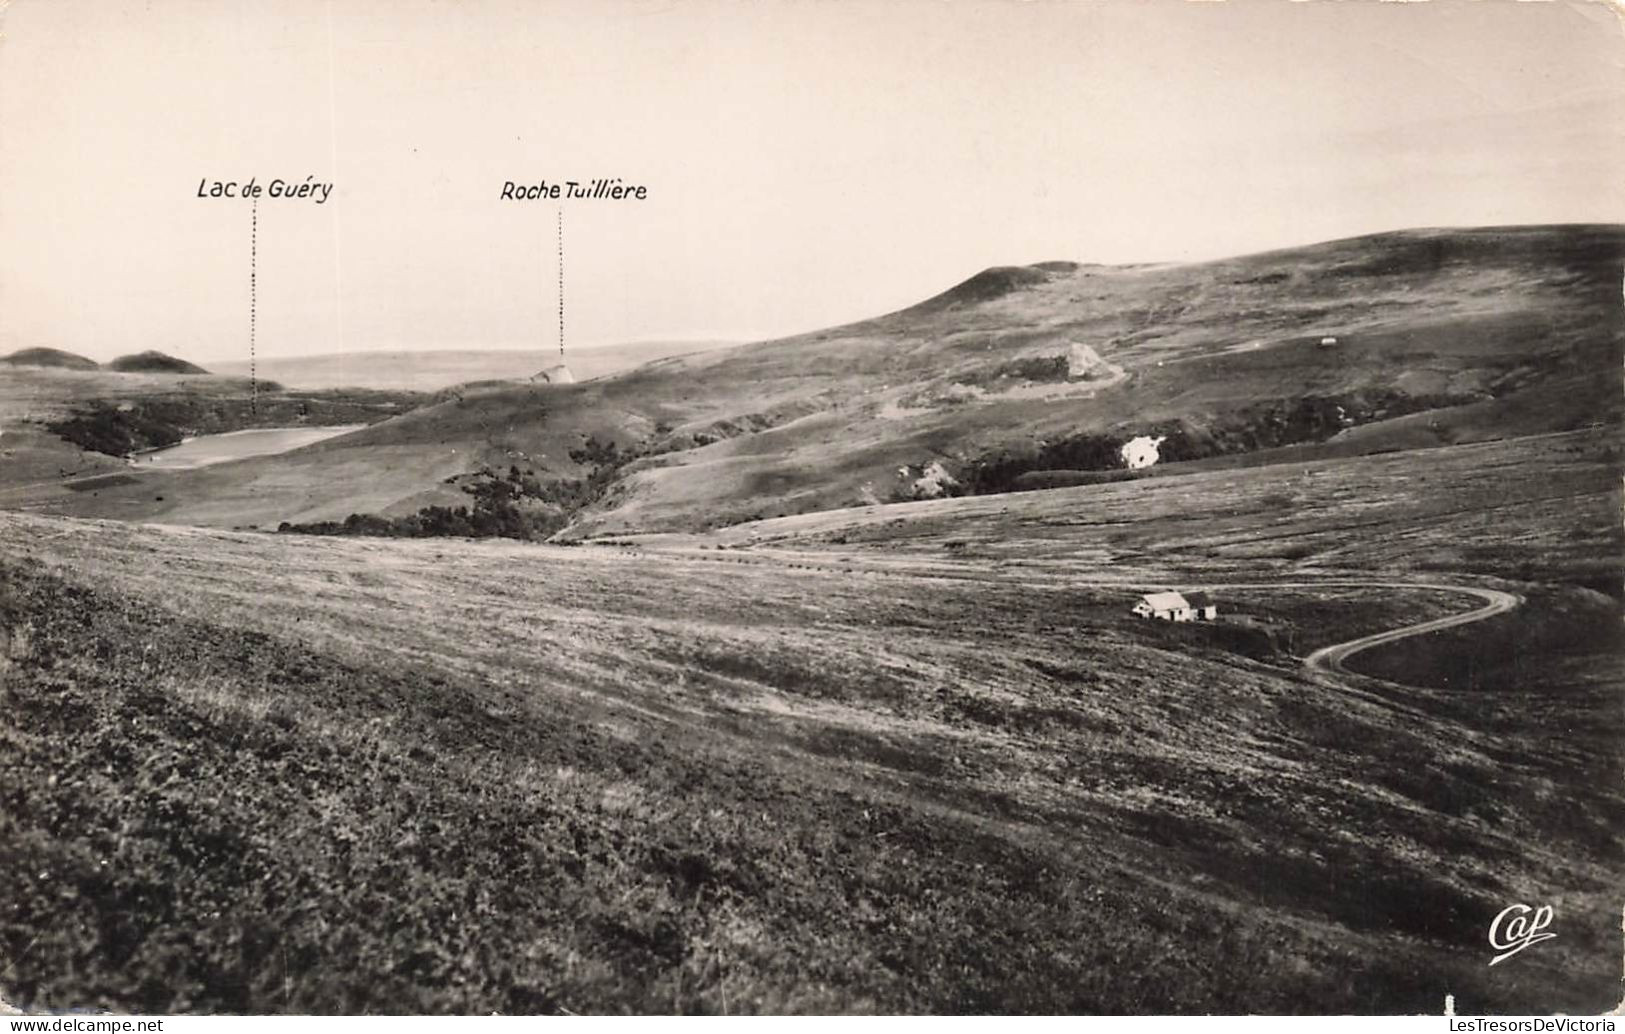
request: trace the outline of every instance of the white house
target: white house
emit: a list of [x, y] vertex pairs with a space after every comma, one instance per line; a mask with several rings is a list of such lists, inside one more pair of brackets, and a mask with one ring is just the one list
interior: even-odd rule
[[1167, 440], [1167, 436], [1154, 436], [1142, 435], [1133, 438], [1124, 444], [1119, 451], [1126, 469], [1141, 469], [1156, 464], [1160, 457], [1159, 446]]
[[1217, 605], [1209, 593], [1201, 591], [1185, 593], [1172, 591], [1146, 594], [1132, 609], [1133, 613], [1143, 618], [1182, 622], [1196, 620], [1214, 620], [1217, 616]]

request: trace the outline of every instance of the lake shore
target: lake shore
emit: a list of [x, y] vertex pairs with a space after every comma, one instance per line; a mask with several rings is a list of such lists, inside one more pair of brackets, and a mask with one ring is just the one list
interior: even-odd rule
[[175, 445], [134, 454], [129, 459], [130, 465], [142, 469], [190, 469], [255, 456], [285, 452], [361, 429], [366, 424], [346, 424], [333, 426], [278, 428], [254, 428], [188, 437]]

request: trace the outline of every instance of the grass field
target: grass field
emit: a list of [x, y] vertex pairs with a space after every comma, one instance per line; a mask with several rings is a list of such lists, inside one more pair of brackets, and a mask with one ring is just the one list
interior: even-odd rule
[[[0, 988], [19, 1005], [203, 1011], [568, 1011], [1437, 1012], [1450, 992], [1459, 1012], [1598, 1012], [1617, 1002], [1621, 790], [1617, 603], [1583, 587], [1609, 564], [1607, 438], [1597, 434], [1443, 449], [1423, 482], [1391, 457], [842, 512], [620, 545], [319, 539], [0, 514], [0, 628], [5, 628], [0, 765]], [[1291, 630], [1274, 653], [1236, 652], [1224, 638], [1129, 617], [1139, 585], [1419, 575], [1502, 587], [1533, 600], [1494, 632], [1543, 653], [1497, 658], [1471, 684], [1412, 687], [1307, 674], [1298, 660], [1314, 646], [1472, 606], [1441, 591], [1250, 590], [1222, 598], [1226, 613]], [[1513, 900], [1554, 904], [1560, 936], [1491, 971], [1484, 931]], [[1441, 638], [1444, 667], [1475, 625]], [[1405, 665], [1425, 666], [1427, 643], [1411, 640]]]

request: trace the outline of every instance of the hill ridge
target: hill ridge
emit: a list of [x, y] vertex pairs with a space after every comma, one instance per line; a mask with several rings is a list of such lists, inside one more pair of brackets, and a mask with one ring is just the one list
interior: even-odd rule
[[[351, 513], [399, 513], [396, 507], [467, 503], [467, 495], [446, 481], [513, 467], [542, 484], [592, 483], [595, 495], [572, 517], [580, 534], [699, 529], [764, 517], [911, 498], [935, 485], [976, 493], [1012, 487], [1029, 471], [1117, 477], [1121, 442], [1139, 435], [1164, 437], [1161, 464], [1263, 462], [1303, 454], [1347, 455], [1566, 429], [1576, 420], [1617, 419], [1619, 387], [1597, 369], [1619, 370], [1625, 330], [1617, 295], [1625, 260], [1625, 225], [1588, 225], [1386, 232], [1240, 258], [1164, 265], [991, 267], [910, 308], [838, 327], [674, 358], [574, 385], [503, 387], [419, 410], [293, 454], [236, 464], [163, 495], [137, 488], [69, 502], [67, 510], [214, 523], [342, 520]], [[1078, 346], [1121, 375], [1076, 378]], [[925, 475], [937, 463], [958, 486]]]

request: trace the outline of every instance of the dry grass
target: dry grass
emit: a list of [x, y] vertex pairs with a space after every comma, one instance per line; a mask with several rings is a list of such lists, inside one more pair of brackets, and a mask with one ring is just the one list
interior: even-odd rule
[[1617, 592], [1625, 546], [1619, 527], [1621, 435], [1615, 426], [1350, 459], [1332, 459], [1024, 493], [854, 508], [749, 523], [703, 535], [633, 536], [630, 540], [663, 547], [854, 553], [891, 563], [901, 554], [916, 563], [939, 557], [945, 566], [1018, 564], [1032, 572], [1125, 569], [1137, 576], [1173, 582], [1220, 578], [1244, 582], [1249, 572], [1450, 572], [1577, 584]]
[[[1605, 642], [1553, 646], [1551, 683], [1523, 688], [1514, 706], [1443, 690], [1344, 688], [1303, 676], [1291, 656], [1242, 656], [1220, 644], [1127, 617], [1133, 583], [1205, 579], [1245, 569], [1212, 546], [1238, 540], [1293, 471], [919, 505], [737, 532], [774, 545], [716, 550], [722, 539], [668, 541], [660, 548], [309, 539], [3, 515], [4, 618], [31, 642], [8, 674], [0, 794], [15, 870], [67, 874], [30, 885], [0, 923], [0, 952], [42, 928], [67, 932], [25, 960], [7, 987], [30, 1003], [278, 1010], [388, 1008], [487, 1011], [1426, 1011], [1456, 993], [1459, 1008], [1505, 1011], [1598, 1010], [1612, 1001], [1617, 837], [1625, 801], [1599, 774], [1620, 739]], [[1516, 507], [1519, 491], [1499, 481], [1494, 500], [1450, 486], [1476, 463], [1437, 464], [1429, 493], [1383, 499], [1348, 489], [1396, 479], [1384, 458], [1297, 482], [1292, 520], [1363, 527], [1379, 570], [1438, 497]], [[1413, 594], [1234, 593], [1226, 610], [1293, 624], [1297, 649], [1434, 613], [1447, 604], [1425, 590]], [[1486, 923], [1508, 900], [1560, 900], [1563, 935], [1504, 974], [1481, 959]], [[1200, 550], [1160, 491], [1211, 516]], [[1249, 580], [1302, 570], [1304, 559], [1247, 560]], [[1539, 491], [1586, 487], [1585, 475], [1549, 469]], [[209, 919], [216, 894], [238, 901], [238, 919]], [[169, 776], [177, 757], [195, 758], [184, 780]], [[111, 749], [123, 760], [110, 772], [95, 759]]]

